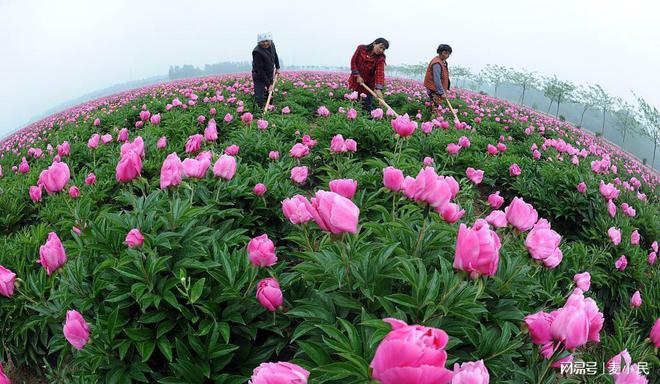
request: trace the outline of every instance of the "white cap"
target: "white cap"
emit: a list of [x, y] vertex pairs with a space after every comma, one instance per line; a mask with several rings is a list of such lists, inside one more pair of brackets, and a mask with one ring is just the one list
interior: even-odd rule
[[272, 40], [272, 36], [270, 32], [266, 32], [264, 33], [259, 33], [258, 36], [258, 42], [260, 42], [268, 40]]

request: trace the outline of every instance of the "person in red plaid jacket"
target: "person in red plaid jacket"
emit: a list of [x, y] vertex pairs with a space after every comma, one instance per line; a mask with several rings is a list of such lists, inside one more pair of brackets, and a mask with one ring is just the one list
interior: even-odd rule
[[351, 75], [349, 79], [349, 88], [359, 94], [363, 93], [367, 95], [363, 102], [363, 108], [368, 111], [373, 110], [372, 101], [372, 96], [365, 88], [361, 86], [363, 83], [372, 89], [382, 100], [383, 96], [382, 91], [384, 87], [384, 76], [385, 58], [384, 51], [389, 48], [389, 42], [383, 38], [379, 38], [367, 45], [359, 45], [351, 59]]

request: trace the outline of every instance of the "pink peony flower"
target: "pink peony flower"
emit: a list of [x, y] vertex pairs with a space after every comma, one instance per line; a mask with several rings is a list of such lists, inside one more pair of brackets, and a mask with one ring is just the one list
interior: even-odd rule
[[307, 209], [307, 204], [310, 204], [305, 197], [300, 195], [296, 195], [292, 197], [285, 199], [282, 203], [282, 210], [284, 215], [291, 223], [296, 224], [304, 223], [312, 219], [311, 215]]
[[309, 372], [298, 365], [286, 362], [279, 362], [273, 363], [269, 362], [267, 363], [262, 363], [253, 370], [253, 374], [248, 384], [307, 384], [307, 380], [309, 376]]
[[334, 192], [328, 192], [320, 190], [316, 192], [315, 196], [309, 203], [305, 198], [304, 202], [309, 213], [313, 219], [322, 230], [336, 234], [347, 232], [352, 233], [356, 233], [360, 210], [351, 200]]
[[167, 145], [167, 140], [165, 136], [163, 136], [159, 138], [157, 142], [157, 149], [165, 149]]
[[49, 232], [47, 242], [41, 246], [39, 251], [40, 255], [38, 262], [46, 269], [47, 275], [51, 275], [55, 271], [64, 265], [67, 260], [65, 250], [59, 238], [55, 232]]
[[574, 276], [573, 280], [578, 288], [585, 292], [589, 290], [590, 286], [590, 273], [588, 272], [582, 272], [584, 273], [579, 273]]
[[483, 360], [480, 360], [475, 362], [467, 362], [460, 365], [457, 363], [454, 364], [453, 377], [450, 384], [488, 384], [490, 379], [488, 371], [484, 365]]
[[417, 127], [417, 123], [410, 120], [408, 114], [394, 118], [391, 122], [392, 127], [397, 134], [401, 137], [407, 137], [412, 135]]
[[372, 110], [370, 114], [374, 119], [379, 120], [383, 118], [383, 111], [381, 108], [377, 108], [373, 110]]
[[121, 157], [116, 167], [116, 180], [119, 182], [127, 182], [132, 180], [140, 176], [142, 168], [142, 163], [140, 155], [135, 152], [131, 150], [127, 153]]
[[499, 209], [504, 202], [504, 198], [500, 196], [500, 191], [496, 191], [495, 193], [489, 195], [488, 200], [489, 205], [494, 209]]
[[204, 137], [200, 134], [196, 134], [189, 137], [187, 142], [185, 146], [185, 152], [188, 153], [194, 153], [200, 150], [201, 148], [201, 144]]
[[280, 288], [279, 284], [275, 278], [270, 277], [260, 280], [257, 285], [256, 296], [261, 305], [269, 311], [274, 312], [283, 304], [283, 295]]
[[655, 322], [650, 332], [649, 336], [655, 348], [660, 348], [660, 316]]
[[506, 219], [506, 215], [503, 211], [499, 210], [493, 210], [485, 219], [488, 223], [492, 225], [496, 228], [502, 228], [507, 227], [508, 223]]
[[469, 179], [476, 185], [478, 185], [483, 180], [484, 172], [483, 170], [477, 170], [469, 166], [466, 170], [466, 174]]
[[621, 255], [620, 258], [617, 259], [615, 263], [615, 267], [621, 271], [624, 271], [626, 268], [628, 263], [627, 259], [625, 255]]
[[295, 167], [291, 169], [291, 173], [290, 177], [292, 181], [298, 184], [302, 184], [306, 181], [308, 174], [308, 168], [305, 166], [298, 166], [300, 167]]
[[225, 148], [224, 153], [227, 155], [233, 156], [237, 155], [240, 149], [241, 148], [237, 145], [233, 144]]
[[447, 151], [450, 155], [454, 155], [458, 153], [461, 148], [462, 147], [454, 143], [449, 143], [446, 148]]
[[226, 154], [222, 154], [215, 163], [213, 169], [214, 174], [216, 177], [220, 177], [228, 181], [232, 179], [235, 175], [237, 166], [236, 159], [232, 156]]
[[88, 325], [81, 314], [75, 310], [68, 310], [66, 314], [66, 321], [63, 330], [64, 335], [68, 342], [76, 349], [81, 350], [86, 345], [89, 340], [90, 329]]
[[253, 193], [257, 196], [262, 196], [267, 192], [267, 188], [265, 184], [261, 183], [257, 183], [254, 187], [253, 189]]
[[263, 119], [259, 119], [257, 122], [257, 128], [263, 130], [267, 129], [269, 122], [268, 121]]
[[637, 291], [635, 291], [631, 298], [631, 300], [630, 302], [632, 307], [636, 308], [640, 306], [641, 306], [642, 302], [641, 295], [638, 289]]
[[[10, 270], [0, 265], [0, 295], [4, 296], [9, 298], [13, 296], [15, 286], [16, 274]], [[2, 383], [1, 379], [0, 383]]]
[[289, 154], [290, 156], [298, 159], [303, 157], [309, 154], [310, 152], [309, 148], [308, 146], [301, 143], [297, 143], [290, 149]]
[[331, 191], [339, 194], [351, 200], [356, 191], [358, 185], [357, 181], [350, 179], [338, 179], [329, 181], [329, 186]]
[[420, 384], [424, 383], [447, 384], [451, 382], [452, 372], [445, 368], [447, 354], [444, 350], [448, 341], [448, 335], [440, 329], [416, 325], [408, 325], [404, 322], [393, 318], [387, 318], [383, 320], [392, 325], [392, 329], [385, 337], [378, 346], [370, 366], [372, 371], [372, 378], [383, 384]]
[[403, 172], [400, 170], [391, 166], [389, 166], [383, 170], [383, 183], [385, 187], [394, 192], [398, 192], [402, 189], [404, 178]]
[[268, 237], [266, 233], [261, 235], [251, 239], [247, 246], [247, 250], [250, 262], [257, 267], [269, 267], [273, 265], [277, 262], [277, 258], [275, 254], [275, 245]]
[[540, 219], [533, 227], [533, 229], [526, 235], [525, 245], [533, 259], [542, 261], [547, 268], [555, 268], [561, 261], [563, 257], [562, 251], [558, 248], [561, 241], [561, 236], [551, 228], [550, 224], [544, 219]]
[[40, 184], [44, 186], [44, 188], [49, 195], [63, 190], [70, 179], [70, 170], [66, 163], [58, 162], [54, 162], [47, 170], [43, 171], [39, 178], [38, 185]]
[[200, 179], [205, 177], [206, 172], [210, 165], [211, 161], [207, 156], [199, 160], [190, 158], [184, 159], [182, 163], [184, 174], [187, 177]]
[[631, 245], [638, 245], [640, 240], [640, 235], [638, 231], [638, 230], [635, 229], [631, 234], [631, 239], [630, 241]]
[[435, 208], [435, 209], [442, 217], [445, 221], [451, 224], [457, 221], [465, 214], [465, 210], [461, 209], [459, 205], [451, 202]]
[[465, 136], [461, 136], [463, 137], [460, 137], [458, 143], [461, 147], [466, 148], [470, 147], [471, 144], [469, 139]]
[[494, 276], [498, 268], [499, 256], [499, 252], [501, 245], [499, 237], [494, 231], [490, 230], [488, 223], [484, 220], [478, 219], [472, 227], [468, 227], [463, 224], [460, 225], [457, 237], [453, 267], [470, 273], [470, 277], [475, 280], [479, 275]]
[[519, 166], [515, 163], [514, 163], [510, 165], [509, 170], [510, 176], [515, 177], [520, 175], [521, 174], [521, 170]]
[[71, 198], [77, 198], [80, 196], [80, 192], [78, 187], [76, 186], [71, 186], [69, 189], [69, 194]]
[[139, 229], [135, 228], [129, 231], [126, 236], [125, 239], [124, 243], [126, 243], [129, 248], [134, 248], [138, 247], [142, 245], [144, 241], [144, 238]]
[[161, 168], [160, 179], [160, 188], [164, 189], [171, 186], [175, 186], [181, 183], [184, 172], [183, 164], [176, 153], [170, 153], [164, 161]]
[[525, 203], [523, 199], [516, 196], [509, 205], [505, 209], [506, 217], [508, 222], [522, 232], [526, 231], [532, 228], [538, 219], [538, 214], [531, 204]]
[[610, 239], [615, 246], [620, 244], [621, 240], [621, 230], [615, 227], [610, 227], [608, 230], [608, 235]]
[[30, 186], [29, 191], [29, 195], [32, 201], [36, 202], [40, 202], [42, 198], [42, 191], [40, 186]]

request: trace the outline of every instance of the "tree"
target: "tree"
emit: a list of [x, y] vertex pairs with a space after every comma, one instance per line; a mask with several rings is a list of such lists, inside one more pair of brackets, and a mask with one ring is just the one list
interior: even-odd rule
[[585, 87], [581, 86], [574, 95], [574, 102], [583, 106], [583, 110], [581, 116], [580, 121], [578, 125], [581, 127], [583, 122], [584, 115], [588, 110], [593, 108], [597, 104], [596, 95], [593, 85], [589, 85]]
[[520, 86], [522, 89], [521, 99], [520, 103], [524, 105], [524, 101], [526, 90], [530, 88], [536, 87], [539, 81], [535, 75], [535, 72], [528, 71], [523, 68], [520, 72], [511, 68], [509, 72], [510, 77], [510, 81], [514, 84]]
[[560, 115], [559, 114], [559, 108], [562, 100], [569, 100], [572, 98], [572, 94], [577, 87], [572, 83], [567, 81], [562, 81], [557, 79], [556, 75], [553, 75], [553, 77], [544, 79], [543, 85], [543, 89], [545, 96], [549, 98], [551, 102], [548, 108], [548, 114], [554, 101], [558, 102], [557, 103], [556, 116]]
[[470, 78], [472, 74], [469, 68], [460, 66], [452, 66], [449, 70], [451, 76], [462, 81], [462, 88], [465, 88], [465, 80]]
[[654, 167], [657, 146], [660, 139], [660, 114], [656, 107], [649, 105], [642, 97], [638, 97], [639, 110], [642, 126], [642, 134], [653, 140], [654, 146], [652, 161], [652, 167]]
[[509, 78], [509, 69], [503, 66], [499, 65], [494, 65], [488, 64], [480, 71], [480, 75], [484, 78], [484, 80], [490, 83], [494, 86], [494, 96], [497, 97], [497, 92], [499, 85]]
[[417, 64], [413, 64], [415, 65], [408, 64], [404, 64], [402, 69], [407, 73], [410, 77], [418, 79], [422, 79], [426, 72], [427, 66], [427, 64], [421, 63]]
[[604, 91], [600, 85], [596, 84], [593, 89], [595, 98], [595, 105], [602, 109], [603, 116], [602, 120], [601, 135], [604, 135], [605, 118], [607, 111], [611, 110], [613, 105], [615, 101], [615, 98], [611, 96]]
[[543, 78], [543, 88], [544, 94], [549, 100], [550, 98], [550, 103], [546, 112], [549, 113], [552, 106], [556, 97], [557, 91], [557, 85], [558, 80], [555, 75], [553, 78]]
[[620, 98], [616, 98], [616, 110], [614, 110], [614, 115], [616, 119], [617, 123], [617, 130], [621, 133], [623, 137], [622, 142], [622, 148], [625, 143], [627, 132], [636, 133], [636, 129], [639, 124], [634, 106]]

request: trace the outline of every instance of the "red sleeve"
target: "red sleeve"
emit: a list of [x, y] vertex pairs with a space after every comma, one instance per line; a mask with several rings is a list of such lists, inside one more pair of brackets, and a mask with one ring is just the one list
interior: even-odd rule
[[381, 60], [379, 60], [376, 66], [375, 81], [376, 88], [382, 88], [384, 85], [384, 74], [385, 60], [384, 58]]
[[359, 74], [358, 63], [357, 65], [358, 58], [360, 54], [361, 46], [359, 45], [353, 55], [351, 61], [351, 71], [352, 75], [356, 76]]

